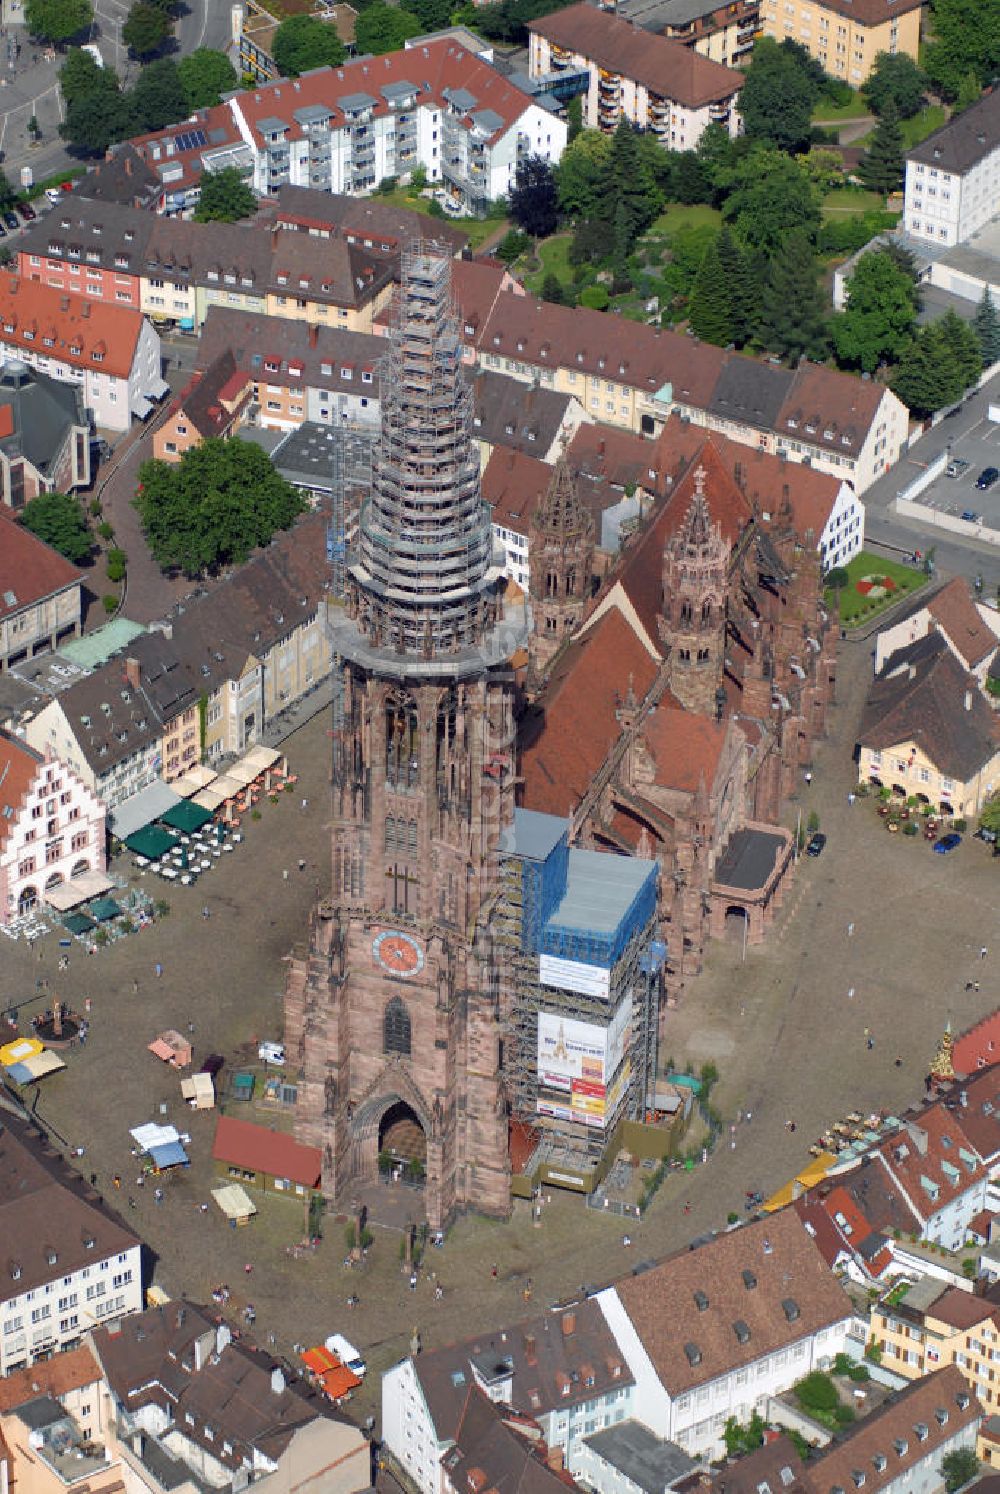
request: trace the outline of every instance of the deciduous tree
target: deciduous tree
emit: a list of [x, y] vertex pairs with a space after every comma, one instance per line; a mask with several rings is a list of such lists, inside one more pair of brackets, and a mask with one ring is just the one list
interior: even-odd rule
[[871, 373], [885, 360], [898, 360], [912, 340], [919, 303], [915, 279], [901, 268], [889, 254], [883, 251], [873, 251], [863, 255], [846, 284], [846, 306], [844, 311], [833, 319], [831, 330], [838, 359], [842, 364]]
[[196, 222], [216, 221], [234, 222], [252, 215], [256, 209], [256, 198], [252, 189], [244, 180], [237, 167], [227, 167], [222, 170], [202, 173], [199, 199], [194, 215]]
[[59, 71], [59, 81], [64, 103], [68, 106], [76, 100], [94, 94], [120, 93], [117, 75], [112, 69], [102, 67], [89, 52], [78, 47], [70, 49]]
[[421, 26], [417, 17], [406, 10], [377, 0], [359, 15], [356, 24], [356, 45], [359, 53], [367, 52], [378, 55], [402, 49], [408, 39], [421, 33]]
[[564, 151], [557, 169], [557, 191], [560, 208], [567, 216], [580, 219], [590, 219], [598, 215], [600, 198], [606, 178], [606, 169], [611, 150], [611, 140], [599, 131], [584, 129]]
[[161, 49], [171, 32], [172, 26], [170, 15], [159, 7], [144, 0], [139, 0], [131, 8], [122, 28], [122, 40], [137, 57], [148, 58]]
[[81, 505], [75, 497], [59, 493], [44, 493], [28, 501], [19, 516], [19, 523], [76, 565], [88, 559], [92, 549], [92, 542]]
[[918, 113], [923, 104], [928, 79], [913, 59], [906, 53], [879, 52], [876, 57], [874, 66], [861, 91], [874, 114], [881, 116], [890, 101], [895, 106], [899, 119], [909, 118]]
[[923, 60], [928, 77], [949, 99], [957, 96], [969, 74], [973, 74], [981, 89], [1000, 69], [1000, 27], [997, 23], [996, 0], [932, 0], [930, 29], [931, 35]]
[[755, 252], [773, 256], [790, 233], [801, 233], [813, 244], [820, 222], [820, 198], [808, 177], [795, 160], [779, 152], [758, 148], [736, 164], [733, 188], [724, 205], [723, 216], [732, 223], [741, 241]]
[[177, 66], [189, 111], [219, 104], [222, 94], [237, 89], [238, 80], [235, 70], [225, 54], [210, 48], [201, 47], [181, 58]]
[[151, 552], [164, 571], [179, 571], [193, 577], [226, 564], [244, 562], [256, 546], [267, 542], [278, 529], [287, 529], [306, 505], [296, 490], [279, 476], [262, 449], [237, 439], [224, 441], [212, 438], [185, 453], [178, 465], [155, 460], [143, 462], [139, 472], [139, 488], [135, 502]]
[[280, 23], [275, 33], [273, 51], [275, 65], [282, 76], [293, 78], [310, 69], [321, 66], [339, 66], [345, 58], [345, 47], [333, 23], [308, 14], [291, 16]]
[[95, 93], [76, 98], [67, 108], [65, 118], [59, 126], [60, 135], [83, 153], [95, 156], [103, 156], [110, 144], [127, 138], [134, 132], [135, 118], [130, 97], [115, 91], [107, 93]]
[[177, 65], [172, 58], [161, 58], [148, 64], [140, 72], [131, 93], [132, 104], [138, 128], [143, 131], [152, 131], [185, 118], [188, 111], [187, 98]]
[[811, 116], [818, 92], [794, 57], [771, 38], [763, 38], [756, 43], [740, 96], [740, 107], [746, 135], [751, 139], [767, 142], [784, 151], [797, 151], [808, 143], [811, 132]]
[[57, 44], [65, 42], [89, 29], [93, 23], [94, 13], [90, 0], [25, 0], [24, 15], [26, 27], [32, 36]]

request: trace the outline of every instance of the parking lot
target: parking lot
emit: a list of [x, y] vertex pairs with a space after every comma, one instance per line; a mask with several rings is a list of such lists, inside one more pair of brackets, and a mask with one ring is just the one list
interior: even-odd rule
[[[964, 430], [958, 429], [948, 437], [948, 444], [938, 458], [947, 457], [947, 466], [924, 490], [906, 503], [900, 511], [921, 519], [928, 524], [988, 544], [1000, 546], [1000, 479], [983, 489], [976, 485], [987, 470], [1000, 468], [1000, 421], [991, 421], [985, 413]], [[953, 417], [958, 427], [962, 412]], [[911, 504], [921, 512], [915, 514]], [[948, 427], [948, 419], [942, 425]]]

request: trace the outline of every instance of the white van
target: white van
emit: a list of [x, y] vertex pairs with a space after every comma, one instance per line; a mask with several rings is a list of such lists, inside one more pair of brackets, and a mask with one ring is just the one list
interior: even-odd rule
[[278, 1067], [284, 1066], [286, 1061], [285, 1045], [275, 1042], [264, 1041], [259, 1044], [258, 1057], [263, 1063]]
[[326, 1339], [324, 1346], [328, 1352], [336, 1355], [342, 1363], [361, 1379], [365, 1376], [367, 1366], [356, 1347], [351, 1344], [342, 1334], [333, 1334]]

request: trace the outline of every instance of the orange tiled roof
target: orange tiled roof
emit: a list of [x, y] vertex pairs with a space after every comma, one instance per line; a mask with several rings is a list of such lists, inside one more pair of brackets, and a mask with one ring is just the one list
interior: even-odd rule
[[39, 1361], [26, 1368], [12, 1372], [0, 1380], [0, 1414], [5, 1414], [40, 1396], [50, 1396], [58, 1400], [70, 1392], [98, 1382], [102, 1378], [100, 1368], [90, 1348], [85, 1345], [61, 1352], [48, 1361]]
[[0, 339], [9, 346], [52, 358], [78, 368], [88, 368], [114, 377], [128, 378], [144, 320], [142, 313], [133, 308], [95, 301], [16, 276], [0, 275]]
[[656, 763], [656, 783], [663, 787], [694, 794], [703, 780], [707, 790], [711, 790], [730, 727], [728, 722], [720, 722], [678, 707], [664, 706], [661, 702], [647, 717], [643, 724], [643, 738]]

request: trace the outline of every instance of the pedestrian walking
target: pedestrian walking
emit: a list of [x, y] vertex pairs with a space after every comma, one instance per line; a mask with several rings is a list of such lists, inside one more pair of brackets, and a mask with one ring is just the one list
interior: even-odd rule
[[852, 791], [848, 793], [848, 803], [850, 807], [853, 807], [856, 797], [855, 793]]
[[980, 982], [977, 980], [973, 982], [973, 989], [976, 994], [980, 991]]
[[202, 917], [206, 920], [210, 918], [210, 910], [208, 905], [204, 905], [202, 911]]
[[287, 869], [284, 869], [282, 874], [284, 882], [287, 882], [289, 878], [289, 873]]
[[987, 956], [988, 952], [987, 946], [983, 945], [981, 948], [980, 954], [981, 960], [985, 960]]
[[491, 1267], [491, 1275], [492, 1279], [496, 1280], [498, 1276], [498, 1266], [494, 1263]]
[[806, 786], [809, 787], [812, 781], [812, 774], [811, 770], [806, 770], [804, 776]]
[[163, 967], [160, 962], [156, 962], [154, 968], [156, 978], [161, 978], [163, 973]]
[[133, 994], [138, 994], [139, 990], [139, 984], [138, 979], [133, 979], [132, 984], [132, 988]]
[[855, 990], [856, 988], [852, 986], [848, 990], [847, 995], [849, 1000], [853, 999], [855, 995]]
[[308, 808], [308, 798], [303, 798], [301, 802], [301, 808], [302, 812], [306, 812]]
[[854, 922], [852, 920], [847, 927], [847, 931], [848, 937], [853, 937], [855, 928]]
[[298, 863], [298, 871], [303, 872], [306, 866], [306, 862], [305, 858], [299, 858]]
[[244, 1271], [245, 1275], [250, 1276], [253, 1271], [253, 1263], [247, 1262], [244, 1266]]

